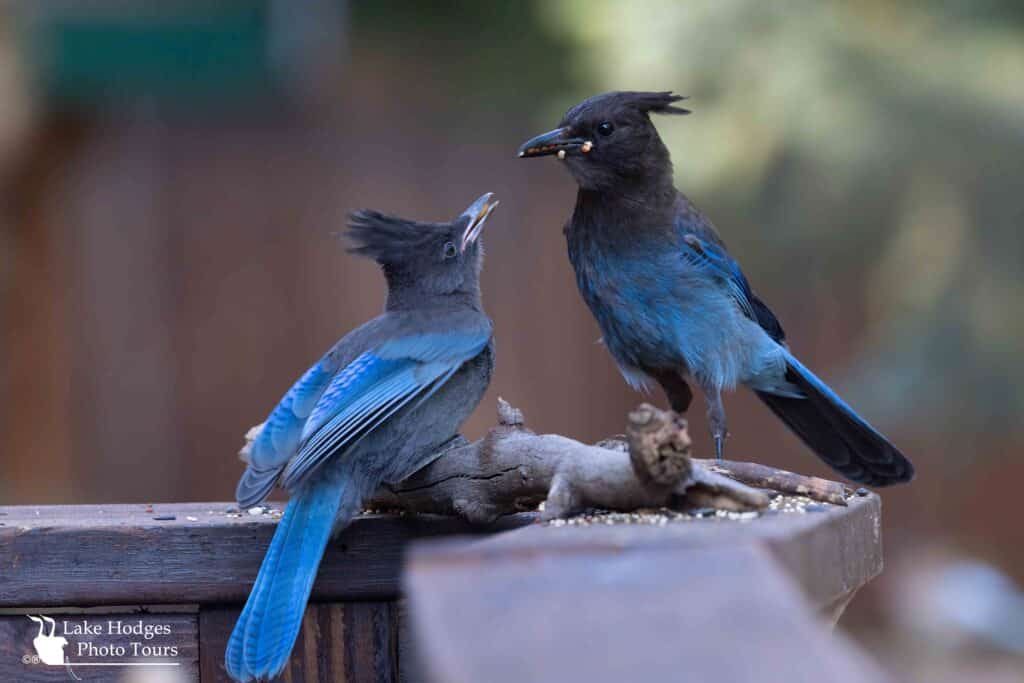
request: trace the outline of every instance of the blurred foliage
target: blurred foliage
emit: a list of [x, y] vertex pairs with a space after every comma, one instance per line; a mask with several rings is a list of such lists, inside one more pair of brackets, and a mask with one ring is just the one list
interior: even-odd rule
[[1018, 429], [1015, 418], [1024, 408], [1024, 324], [1019, 303], [1024, 292], [1024, 195], [1024, 5], [1018, 2], [890, 2], [866, 1], [765, 3], [754, 0], [702, 0], [683, 3], [572, 0], [534, 3], [541, 23], [574, 48], [569, 66], [576, 88], [553, 97], [543, 115], [548, 124], [580, 97], [611, 89], [674, 89], [692, 96], [693, 117], [658, 121], [675, 158], [678, 184], [708, 210], [755, 282], [769, 283], [777, 307], [797, 310], [801, 302], [834, 288], [848, 297], [850, 285], [863, 287], [861, 302], [834, 301], [865, 321], [860, 358], [843, 387], [891, 424], [922, 420], [941, 422], [955, 417], [957, 431]]
[[396, 55], [402, 58], [420, 58], [418, 69], [428, 68], [437, 75], [431, 85], [446, 84], [448, 96], [465, 101], [465, 106], [457, 109], [468, 118], [473, 117], [494, 127], [493, 117], [508, 111], [532, 111], [542, 101], [569, 87], [574, 46], [539, 25], [543, 19], [528, 2], [478, 2], [463, 0], [445, 3], [423, 3], [404, 0], [382, 0], [377, 2], [353, 2], [349, 8], [355, 49]]
[[22, 39], [42, 90], [48, 97], [60, 100], [61, 106], [125, 101], [144, 96], [156, 97], [169, 104], [185, 96], [190, 106], [198, 99], [222, 100], [265, 90], [272, 80], [269, 51], [267, 7], [231, 2], [208, 5], [172, 6], [169, 10], [125, 12], [114, 8], [87, 11], [61, 5], [34, 9], [25, 22], [25, 34]]
[[[9, 21], [0, 14], [0, 193], [8, 186], [13, 170], [22, 154], [31, 133], [32, 121], [35, 112], [21, 64], [11, 36], [13, 32]], [[10, 227], [12, 207], [0, 197], [0, 302], [14, 287], [14, 256], [13, 233]], [[0, 368], [0, 379], [4, 374], [4, 370]], [[0, 354], [6, 349], [0, 348]]]
[[35, 110], [29, 94], [22, 63], [12, 38], [13, 30], [6, 16], [0, 15], [0, 183], [4, 182], [10, 167], [28, 136]]

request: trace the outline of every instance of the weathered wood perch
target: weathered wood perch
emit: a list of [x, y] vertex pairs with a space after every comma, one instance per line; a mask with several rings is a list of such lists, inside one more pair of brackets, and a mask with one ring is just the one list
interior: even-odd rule
[[588, 508], [619, 510], [665, 507], [679, 508], [694, 506], [692, 497], [699, 493], [697, 507], [705, 505], [705, 495], [717, 496], [722, 508], [738, 511], [759, 510], [768, 506], [769, 498], [765, 494], [692, 463], [685, 420], [676, 415], [645, 405], [630, 414], [627, 430], [630, 440], [629, 450], [587, 445], [559, 435], [537, 435], [525, 427], [522, 412], [499, 398], [498, 423], [483, 440], [456, 446], [404, 482], [383, 488], [370, 503], [371, 507], [396, 508], [418, 512], [457, 514], [473, 522], [488, 523], [505, 514], [536, 509], [543, 503], [542, 519], [561, 518]]
[[694, 459], [696, 463], [713, 471], [755, 487], [767, 489], [787, 494], [805, 496], [814, 500], [845, 506], [848, 489], [841, 483], [810, 476], [801, 475], [756, 463]]
[[[562, 518], [590, 508], [625, 511], [647, 508], [695, 509], [712, 508], [736, 512], [765, 510], [771, 497], [759, 488], [799, 495], [845, 506], [845, 489], [841, 484], [750, 463], [693, 459], [686, 420], [677, 414], [644, 404], [629, 414], [625, 440], [607, 440], [592, 446], [555, 434], [538, 435], [526, 428], [523, 413], [499, 398], [498, 423], [482, 440], [471, 443], [461, 439], [427, 466], [401, 483], [385, 485], [366, 505], [369, 509], [389, 509], [460, 516], [473, 523], [485, 524], [512, 513], [541, 509], [541, 519]], [[258, 432], [258, 426], [246, 435], [250, 443]], [[247, 456], [248, 443], [242, 452], [243, 460]]]

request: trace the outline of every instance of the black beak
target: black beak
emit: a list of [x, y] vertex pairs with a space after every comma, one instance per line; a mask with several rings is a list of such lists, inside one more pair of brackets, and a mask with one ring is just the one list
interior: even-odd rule
[[558, 128], [533, 138], [524, 143], [518, 150], [518, 156], [522, 158], [552, 155], [562, 152], [562, 157], [566, 153], [580, 149], [587, 141], [581, 138], [569, 137], [569, 128]]

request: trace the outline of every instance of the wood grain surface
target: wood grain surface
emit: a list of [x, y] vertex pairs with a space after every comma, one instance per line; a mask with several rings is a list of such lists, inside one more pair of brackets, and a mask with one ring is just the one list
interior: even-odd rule
[[[281, 504], [272, 505], [265, 514], [251, 515], [223, 502], [145, 506], [141, 505], [0, 507], [0, 607], [16, 607], [223, 603], [244, 603], [273, 533]], [[403, 553], [411, 540], [438, 536], [473, 534], [527, 524], [529, 517], [512, 517], [486, 528], [472, 526], [460, 519], [434, 516], [367, 515], [359, 516], [328, 548], [313, 591], [314, 601], [391, 600], [398, 596]]]

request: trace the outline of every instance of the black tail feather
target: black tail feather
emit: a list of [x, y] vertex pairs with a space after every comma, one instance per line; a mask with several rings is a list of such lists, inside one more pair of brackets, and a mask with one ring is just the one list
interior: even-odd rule
[[800, 388], [807, 398], [793, 398], [757, 391], [759, 398], [828, 465], [852, 481], [874, 486], [883, 486], [910, 481], [914, 476], [914, 466], [893, 444], [861, 418], [826, 385], [793, 358], [787, 365], [786, 380]]

